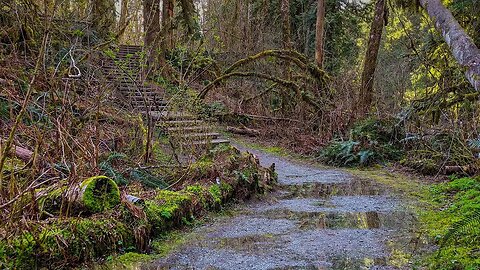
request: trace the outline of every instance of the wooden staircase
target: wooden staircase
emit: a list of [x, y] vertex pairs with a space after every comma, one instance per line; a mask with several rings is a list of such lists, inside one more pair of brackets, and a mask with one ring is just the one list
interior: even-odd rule
[[228, 140], [221, 138], [220, 134], [214, 131], [214, 128], [206, 122], [197, 118], [193, 115], [185, 112], [170, 112], [168, 108], [168, 101], [164, 90], [157, 86], [148, 83], [144, 76], [144, 66], [141, 65], [142, 61], [143, 47], [130, 45], [120, 45], [115, 57], [106, 57], [103, 63], [102, 69], [107, 80], [113, 81], [120, 97], [123, 102], [128, 102], [136, 113], [141, 113], [145, 118], [149, 117], [154, 122], [156, 127], [159, 128], [172, 139], [176, 145], [183, 148], [202, 149], [209, 148], [219, 144], [229, 144]]

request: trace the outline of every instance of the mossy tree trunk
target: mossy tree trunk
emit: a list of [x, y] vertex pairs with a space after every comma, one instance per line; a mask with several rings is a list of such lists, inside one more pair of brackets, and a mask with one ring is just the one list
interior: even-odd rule
[[480, 49], [476, 46], [471, 37], [469, 37], [449, 10], [444, 6], [440, 0], [420, 0], [420, 5], [425, 9], [429, 16], [435, 24], [436, 29], [441, 33], [451, 50], [453, 55], [459, 64], [466, 69], [465, 75], [476, 91], [480, 91]]

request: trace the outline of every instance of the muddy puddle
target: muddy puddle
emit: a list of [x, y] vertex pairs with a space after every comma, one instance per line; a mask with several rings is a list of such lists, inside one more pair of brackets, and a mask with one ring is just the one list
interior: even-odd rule
[[140, 269], [309, 269], [412, 269], [407, 260], [412, 252], [415, 235], [416, 218], [405, 206], [401, 199], [384, 186], [371, 180], [357, 178], [344, 171], [307, 165], [251, 150], [265, 166], [275, 163], [279, 178], [279, 189], [265, 198], [247, 203], [237, 207], [233, 216], [225, 216], [216, 218], [209, 224], [196, 228], [186, 242], [164, 258], [141, 265]]

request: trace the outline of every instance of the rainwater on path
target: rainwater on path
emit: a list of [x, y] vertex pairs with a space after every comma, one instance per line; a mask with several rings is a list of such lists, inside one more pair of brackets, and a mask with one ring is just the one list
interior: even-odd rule
[[141, 269], [147, 270], [154, 269], [412, 269], [407, 260], [415, 249], [415, 233], [416, 220], [414, 215], [410, 213], [399, 195], [373, 180], [360, 179], [342, 170], [312, 166], [267, 154], [256, 150], [242, 149], [252, 152], [259, 158], [262, 165], [269, 166], [274, 162], [278, 175], [279, 189], [262, 199], [252, 201], [237, 207], [233, 216], [223, 216], [216, 218], [211, 222], [195, 229], [187, 241], [164, 258], [142, 265]]

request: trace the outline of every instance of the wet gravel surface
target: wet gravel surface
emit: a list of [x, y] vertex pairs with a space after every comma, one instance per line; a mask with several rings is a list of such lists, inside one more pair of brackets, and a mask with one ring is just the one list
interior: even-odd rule
[[274, 162], [279, 178], [280, 190], [259, 201], [253, 201], [237, 207], [234, 216], [219, 217], [210, 223], [195, 229], [192, 237], [165, 258], [143, 265], [140, 269], [380, 269], [411, 269], [406, 265], [401, 266], [395, 256], [400, 251], [395, 246], [405, 246], [412, 239], [408, 235], [411, 227], [415, 225], [415, 217], [403, 207], [400, 199], [388, 193], [388, 189], [370, 180], [359, 179], [341, 170], [311, 166], [254, 150], [242, 149], [250, 151], [258, 157], [263, 166], [269, 166]]

